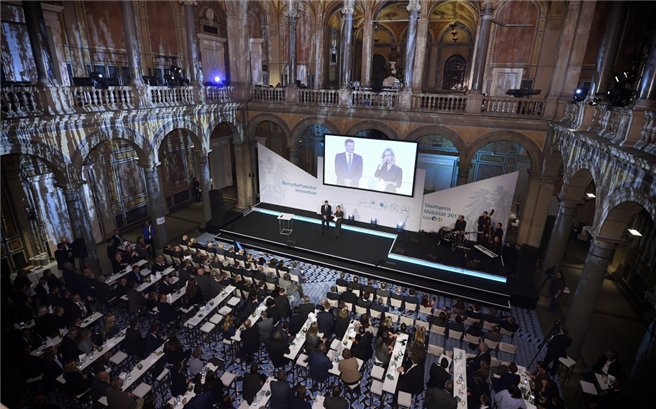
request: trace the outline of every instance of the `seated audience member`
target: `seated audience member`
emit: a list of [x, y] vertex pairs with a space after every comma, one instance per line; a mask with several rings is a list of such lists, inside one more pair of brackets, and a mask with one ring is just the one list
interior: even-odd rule
[[360, 327], [354, 339], [352, 339], [351, 354], [355, 357], [360, 359], [364, 361], [368, 361], [372, 357], [373, 353], [372, 346], [373, 337], [373, 333], [366, 331]]
[[617, 358], [617, 354], [613, 351], [609, 350], [602, 354], [595, 364], [591, 367], [584, 368], [581, 372], [581, 376], [588, 382], [595, 383], [596, 380], [595, 373], [610, 375], [615, 378], [619, 377], [621, 370], [621, 365]]
[[336, 385], [332, 388], [332, 392], [331, 396], [326, 396], [323, 405], [325, 409], [349, 409], [349, 403], [343, 396], [342, 398], [341, 390], [340, 386]]
[[[414, 288], [410, 288], [408, 292], [408, 296], [404, 296], [404, 304], [410, 304], [414, 305], [415, 310], [420, 301], [419, 300], [416, 295], [416, 291]], [[406, 308], [407, 310], [407, 307], [403, 307]]]
[[387, 284], [385, 282], [381, 282], [380, 284], [380, 288], [376, 290], [376, 296], [383, 299], [384, 301], [385, 302], [381, 304], [388, 304], [391, 293], [390, 292], [387, 288]]
[[111, 386], [111, 382], [109, 374], [105, 370], [97, 372], [92, 384], [91, 389], [91, 393], [92, 399], [95, 403], [101, 398], [106, 396], [107, 389]]
[[[468, 329], [467, 329], [465, 333], [475, 337], [480, 340], [480, 338], [482, 335], [482, 330], [480, 325], [479, 322], [474, 322], [472, 326], [471, 324]], [[473, 350], [477, 347], [477, 344], [475, 344], [469, 343], [469, 347]]]
[[296, 391], [295, 396], [290, 396], [289, 409], [311, 409], [312, 405], [308, 401], [308, 399], [305, 386], [301, 384], [298, 384], [295, 389]]
[[493, 342], [501, 342], [503, 338], [502, 334], [499, 333], [500, 329], [499, 325], [493, 325], [492, 330], [487, 332], [483, 334], [483, 338], [489, 340]]
[[359, 370], [358, 363], [356, 357], [353, 357], [349, 348], [345, 348], [342, 352], [343, 359], [339, 361], [338, 368], [340, 372], [340, 378], [345, 385], [354, 385], [359, 383], [362, 376]]
[[486, 362], [489, 369], [489, 365], [491, 361], [491, 358], [487, 344], [480, 342], [478, 348], [478, 353], [476, 357], [467, 359], [468, 363], [467, 369], [468, 373], [472, 373], [478, 370], [481, 366], [481, 362]]
[[[453, 331], [462, 332], [464, 337], [465, 328], [461, 321], [463, 321], [461, 316], [457, 314], [455, 322], [449, 322], [447, 328], [447, 336], [449, 336], [449, 331]], [[460, 340], [463, 337], [461, 336]]]
[[159, 324], [151, 324], [149, 330], [144, 339], [145, 350], [145, 354], [149, 355], [158, 349], [167, 340], [167, 336], [160, 336], [159, 333], [160, 328]]
[[391, 337], [388, 332], [383, 332], [378, 338], [375, 355], [378, 360], [382, 362], [382, 366], [385, 367], [388, 365], [391, 357], [391, 353], [393, 349], [395, 338]]
[[329, 292], [327, 292], [326, 297], [329, 300], [337, 301], [338, 302], [342, 300], [341, 296], [338, 292], [337, 294], [337, 287], [335, 286], [331, 286]]
[[69, 396], [76, 396], [85, 392], [91, 388], [92, 380], [90, 379], [77, 368], [77, 360], [70, 360], [65, 363], [63, 372], [66, 383], [64, 385], [64, 389]]
[[115, 291], [114, 291], [117, 298], [119, 298], [127, 294], [128, 289], [127, 288], [127, 278], [123, 277], [122, 277], [118, 280], [118, 284], [116, 286]]
[[192, 353], [192, 357], [189, 360], [188, 365], [189, 371], [192, 377], [194, 377], [201, 372], [205, 364], [205, 363], [202, 359], [202, 351], [200, 348], [196, 348]]
[[435, 304], [435, 299], [431, 300], [430, 300], [428, 295], [424, 294], [422, 297], [421, 304], [422, 307], [427, 308], [433, 308]]
[[511, 386], [511, 387], [496, 394], [495, 395], [494, 399], [497, 404], [497, 409], [520, 409], [518, 408], [527, 409], [522, 396], [521, 392], [517, 386]]
[[348, 282], [346, 279], [345, 273], [344, 272], [340, 272], [340, 276], [336, 281], [336, 285], [342, 287], [347, 287], [349, 283]]
[[453, 381], [447, 380], [443, 389], [435, 387], [427, 388], [425, 396], [424, 407], [428, 409], [456, 409], [459, 403], [453, 395]]
[[466, 308], [465, 304], [463, 300], [459, 298], [457, 298], [455, 303], [450, 307], [452, 308], [447, 309], [451, 314], [455, 314], [457, 315], [464, 316]]
[[424, 366], [420, 364], [423, 359], [415, 353], [411, 353], [410, 356], [411, 363], [409, 367], [400, 367], [396, 370], [401, 374], [398, 381], [397, 391], [400, 391], [408, 393], [412, 395], [420, 395], [424, 390]]
[[116, 377], [111, 383], [111, 387], [107, 389], [106, 393], [108, 406], [107, 404], [107, 409], [134, 409], [143, 408], [144, 403], [144, 399], [132, 400], [136, 397], [130, 392], [124, 392], [122, 389], [124, 382], [120, 377]]
[[488, 314], [483, 314], [483, 320], [494, 324], [499, 324], [500, 320], [497, 310], [493, 307], [491, 309], [490, 307]]
[[[500, 375], [499, 379], [494, 377], [491, 379], [492, 387], [497, 393], [508, 388], [513, 385], [518, 385], [521, 379], [517, 373], [518, 369], [516, 363], [511, 363], [508, 367], [508, 372]], [[545, 374], [547, 372], [542, 369], [542, 370]]]
[[243, 398], [249, 405], [252, 404], [255, 397], [265, 383], [267, 378], [265, 374], [261, 374], [258, 367], [256, 363], [252, 364], [249, 372], [244, 375], [243, 382]]
[[432, 363], [429, 374], [430, 374], [429, 380], [426, 384], [426, 388], [431, 388], [435, 387], [437, 388], [444, 389], [446, 381], [450, 380], [451, 376], [448, 369], [449, 367], [449, 362], [447, 358], [442, 358], [439, 364], [435, 362]]
[[157, 309], [159, 312], [159, 319], [161, 323], [166, 324], [173, 323], [177, 321], [180, 316], [180, 312], [176, 310], [174, 306], [170, 304], [167, 300], [167, 295], [162, 293], [159, 297], [159, 300], [156, 305]]
[[516, 321], [515, 317], [511, 316], [508, 317], [500, 319], [499, 326], [505, 330], [509, 332], [514, 333], [518, 330], [519, 330], [519, 325]]
[[342, 293], [341, 296], [342, 296], [342, 300], [346, 303], [352, 304], [356, 304], [358, 299], [358, 297], [353, 291], [353, 287], [351, 282], [347, 287], [347, 291]]

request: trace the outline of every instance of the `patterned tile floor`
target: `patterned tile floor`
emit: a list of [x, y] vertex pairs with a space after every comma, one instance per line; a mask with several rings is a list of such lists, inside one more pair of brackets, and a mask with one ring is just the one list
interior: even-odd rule
[[[182, 343], [188, 348], [194, 349], [198, 347], [204, 350], [204, 359], [218, 358], [226, 363], [225, 370], [237, 375], [236, 388], [229, 391], [234, 400], [232, 405], [237, 408], [241, 402], [242, 378], [249, 368], [238, 359], [233, 359], [218, 334], [209, 337], [205, 341], [198, 338], [194, 332], [181, 328], [178, 333]], [[512, 307], [512, 315], [516, 317], [521, 328], [515, 336], [513, 343], [518, 346], [514, 359], [518, 365], [528, 366], [538, 351], [538, 348], [544, 337], [535, 311]], [[339, 275], [338, 271], [302, 262], [298, 264], [303, 272], [303, 286], [305, 294], [309, 296], [314, 304], [319, 303]], [[392, 408], [391, 396], [384, 397], [382, 402], [378, 396], [369, 392], [372, 381], [370, 374], [374, 363], [372, 359], [364, 364], [362, 382], [358, 389], [347, 395], [353, 408], [377, 407], [384, 408]], [[313, 398], [324, 391], [316, 385], [311, 385], [308, 380], [297, 372], [298, 368], [289, 364], [288, 380], [292, 385], [298, 381], [307, 387]], [[111, 307], [103, 306], [104, 310], [115, 314], [120, 325], [126, 326], [132, 317], [123, 307]], [[447, 351], [460, 346], [460, 341], [450, 339], [445, 341], [443, 337], [430, 333], [430, 344], [444, 346]], [[157, 407], [162, 407], [170, 397], [168, 376], [161, 388], [155, 387], [157, 399]], [[262, 350], [260, 356], [256, 360], [264, 374], [272, 377], [274, 369], [265, 350]], [[455, 300], [437, 295], [436, 306], [440, 308], [452, 305]], [[148, 314], [140, 317], [142, 329], [147, 328], [156, 319]], [[425, 377], [428, 381], [428, 369], [438, 358], [427, 354]], [[274, 254], [263, 252], [253, 251], [255, 257], [280, 258]], [[202, 234], [197, 240], [202, 243], [211, 240], [216, 242], [211, 234]], [[504, 353], [493, 353], [498, 359], [509, 361], [514, 357]], [[423, 407], [423, 394], [415, 398], [414, 407]], [[538, 355], [536, 361], [541, 359], [546, 351], [545, 347]], [[426, 315], [418, 313], [418, 319], [427, 320]], [[340, 380], [333, 377], [328, 383], [335, 384]], [[297, 297], [291, 306], [300, 302]], [[469, 346], [463, 343], [464, 349], [469, 350]], [[536, 368], [534, 362], [530, 369]], [[187, 320], [183, 317], [180, 322]], [[291, 263], [292, 260], [284, 260]]]

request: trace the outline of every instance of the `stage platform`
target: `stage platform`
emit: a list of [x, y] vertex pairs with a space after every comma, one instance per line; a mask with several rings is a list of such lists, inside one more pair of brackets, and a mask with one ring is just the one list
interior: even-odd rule
[[[250, 212], [232, 221], [220, 229], [220, 237], [225, 240], [237, 240], [251, 247], [264, 250], [368, 277], [385, 280], [393, 284], [436, 292], [455, 298], [459, 297], [471, 302], [477, 301], [489, 306], [505, 309], [510, 309], [510, 286], [505, 277], [463, 267], [467, 262], [463, 250], [459, 249], [454, 252], [449, 249], [437, 246], [437, 241], [430, 236], [411, 232], [399, 232], [394, 229], [364, 223], [343, 221], [341, 238], [335, 238], [334, 222], [329, 232], [322, 235], [320, 216], [315, 213], [267, 204], [259, 204]], [[291, 235], [281, 234], [278, 218], [283, 213], [293, 214]], [[393, 253], [402, 247], [404, 255]], [[436, 260], [428, 259], [430, 253]]]

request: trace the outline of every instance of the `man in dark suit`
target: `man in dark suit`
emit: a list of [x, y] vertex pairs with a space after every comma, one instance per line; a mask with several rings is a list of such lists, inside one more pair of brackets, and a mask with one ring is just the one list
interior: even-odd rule
[[328, 232], [330, 227], [330, 219], [332, 215], [332, 209], [330, 205], [329, 204], [328, 200], [326, 200], [321, 208], [321, 216], [322, 230], [322, 234], [324, 234], [324, 232]]
[[549, 367], [549, 363], [553, 362], [553, 365], [550, 371], [552, 377], [555, 375], [559, 361], [559, 358], [567, 356], [566, 350], [572, 343], [572, 339], [567, 334], [569, 330], [567, 326], [561, 326], [559, 333], [550, 340], [547, 345], [547, 351], [544, 359], [545, 369]]
[[350, 283], [352, 287], [353, 290], [359, 290], [361, 291], [363, 287], [362, 283], [359, 282], [359, 278], [357, 277], [353, 277], [353, 281]]
[[47, 297], [50, 292], [50, 289], [47, 283], [47, 279], [45, 277], [41, 277], [39, 280], [39, 284], [36, 285], [35, 290], [36, 293], [41, 305], [49, 305], [47, 302]]
[[500, 319], [499, 324], [500, 327], [507, 331], [514, 333], [518, 330], [520, 326], [519, 325], [516, 321], [515, 317], [511, 316], [509, 316]]
[[75, 340], [77, 336], [78, 332], [77, 327], [71, 326], [68, 330], [67, 334], [63, 338], [59, 347], [62, 357], [64, 363], [70, 360], [77, 360], [81, 352], [78, 348], [77, 343]]
[[498, 378], [492, 377], [491, 382], [493, 388], [496, 393], [498, 393], [509, 388], [513, 385], [517, 386], [521, 380], [520, 376], [516, 374], [518, 370], [516, 363], [511, 363], [508, 367], [508, 372], [503, 374]]
[[339, 277], [336, 281], [336, 285], [338, 286], [347, 287], [349, 283], [348, 282], [345, 278], [345, 274], [344, 272], [340, 272], [340, 279]]
[[19, 341], [23, 350], [28, 347], [31, 351], [39, 347], [43, 343], [43, 339], [35, 332], [34, 332], [29, 328], [23, 328], [21, 331], [21, 335]]
[[156, 306], [159, 312], [159, 318], [161, 323], [170, 323], [174, 322], [178, 319], [180, 315], [178, 311], [172, 305], [167, 302], [167, 294], [161, 293], [158, 301]]
[[456, 317], [456, 322], [449, 322], [447, 326], [447, 330], [446, 332], [447, 338], [449, 335], [449, 331], [451, 330], [459, 332], [462, 332], [464, 336], [465, 329], [464, 325], [462, 323], [462, 317], [458, 314]]
[[140, 357], [143, 357], [145, 350], [145, 343], [144, 338], [140, 332], [139, 329], [140, 324], [138, 320], [134, 319], [130, 323], [129, 327], [126, 332], [124, 344], [125, 346], [125, 352], [129, 355], [136, 355]]
[[497, 237], [499, 238], [499, 241], [502, 241], [504, 232], [503, 233], [502, 223], [497, 223], [497, 224], [492, 237], [494, 238]]
[[383, 298], [378, 298], [377, 302], [372, 302], [370, 309], [371, 310], [377, 311], [381, 313], [381, 319], [385, 318], [385, 314], [389, 311], [388, 307], [384, 305], [384, 301]]
[[358, 298], [357, 301], [357, 305], [367, 310], [367, 314], [369, 314], [369, 309], [371, 308], [372, 304], [372, 303], [369, 299], [369, 293], [364, 293], [362, 298]]
[[424, 389], [424, 367], [418, 364], [422, 361], [416, 353], [411, 353], [411, 364], [410, 368], [406, 369], [404, 367], [400, 367], [396, 370], [401, 374], [399, 378], [397, 390], [408, 393], [412, 395], [417, 395], [422, 393]]
[[621, 374], [621, 365], [617, 358], [617, 354], [613, 351], [609, 350], [602, 354], [595, 364], [591, 367], [584, 368], [581, 372], [581, 374], [586, 381], [593, 383], [596, 381], [595, 373], [610, 375], [616, 378]]
[[301, 311], [299, 306], [295, 306], [293, 310], [294, 314], [290, 320], [289, 333], [292, 335], [296, 335], [300, 331], [304, 324], [307, 318]]
[[46, 360], [44, 373], [42, 381], [42, 385], [44, 392], [48, 392], [62, 385], [55, 379], [63, 374], [63, 358], [59, 352], [57, 347], [51, 346], [44, 351], [44, 355], [46, 358], [53, 357], [52, 361], [47, 359]]
[[310, 297], [305, 295], [304, 299], [304, 303], [300, 305], [299, 304], [300, 313], [304, 315], [306, 319], [310, 313], [314, 312], [316, 307], [315, 306], [311, 301]]
[[351, 291], [353, 290], [352, 283], [350, 283], [347, 287], [347, 291], [341, 294], [342, 296], [342, 301], [352, 304], [356, 304], [358, 299], [358, 296], [354, 293]]
[[251, 295], [249, 300], [246, 301], [239, 311], [236, 318], [236, 323], [238, 324], [242, 322], [250, 316], [255, 310], [257, 308], [258, 302], [257, 296]]
[[93, 313], [90, 304], [85, 303], [81, 298], [79, 294], [72, 294], [70, 298], [70, 302], [68, 303], [70, 311], [70, 316], [74, 319], [85, 319]]
[[80, 290], [80, 295], [82, 299], [88, 301], [92, 301], [96, 295], [95, 292], [95, 285], [94, 276], [90, 268], [85, 268], [79, 278]]
[[272, 318], [274, 324], [279, 322], [281, 318], [281, 316], [274, 299], [269, 297], [270, 298], [267, 298], [265, 302], [267, 307], [266, 311], [267, 311], [268, 316]]
[[458, 403], [453, 394], [453, 381], [448, 380], [443, 389], [435, 388], [427, 388], [425, 398], [424, 407], [428, 409], [457, 409]]
[[358, 187], [363, 173], [363, 163], [362, 156], [354, 153], [355, 143], [353, 139], [348, 138], [345, 142], [345, 152], [342, 152], [335, 155], [335, 162], [334, 166], [336, 177], [336, 184], [344, 186]]
[[196, 274], [196, 282], [202, 293], [206, 297], [208, 297], [210, 293], [210, 277], [206, 273], [203, 267], [197, 269]]
[[158, 334], [160, 327], [158, 324], [151, 324], [149, 331], [144, 339], [145, 353], [147, 356], [156, 350], [166, 341], [167, 337], [165, 336], [159, 336]]
[[123, 296], [123, 295], [127, 295], [127, 280], [125, 277], [121, 277], [114, 291], [117, 298], [119, 298]]
[[105, 282], [106, 280], [105, 276], [99, 275], [96, 279], [94, 284], [96, 296], [98, 301], [102, 304], [106, 304], [116, 296], [114, 292], [109, 285]]
[[327, 292], [326, 297], [329, 300], [333, 300], [338, 302], [343, 300], [340, 294], [335, 291], [337, 291], [336, 286], [331, 286], [330, 291], [331, 292]]
[[138, 283], [132, 281], [132, 288], [128, 289], [127, 295], [128, 299], [129, 309], [131, 313], [137, 313], [141, 311], [146, 308], [147, 303], [146, 299], [141, 292], [137, 290], [138, 286]]
[[382, 282], [379, 289], [376, 290], [376, 296], [383, 299], [384, 302], [381, 304], [388, 304], [388, 298], [389, 300], [391, 294], [389, 290], [388, 290], [385, 282]]
[[416, 309], [419, 303], [419, 300], [416, 295], [416, 290], [412, 287], [409, 291], [409, 295], [404, 297], [404, 305], [410, 304], [414, 304]]
[[289, 299], [285, 293], [285, 290], [282, 288], [280, 288], [277, 295], [274, 297], [274, 301], [277, 308], [282, 319], [285, 319], [291, 316], [291, 309]]
[[125, 268], [128, 264], [128, 263], [123, 261], [122, 252], [118, 251], [115, 255], [113, 259], [111, 261], [113, 274], [117, 274], [118, 273]]
[[237, 354], [240, 359], [244, 360], [248, 363], [251, 363], [254, 355], [258, 352], [260, 345], [260, 336], [259, 331], [257, 325], [251, 327], [251, 322], [248, 318], [244, 323], [245, 330], [244, 328], [240, 333], [242, 345]]
[[431, 366], [429, 374], [430, 374], [429, 380], [426, 384], [426, 388], [430, 388], [434, 387], [444, 389], [446, 381], [450, 380], [451, 376], [448, 370], [449, 363], [446, 358], [442, 358], [439, 365], [434, 362]]
[[403, 301], [405, 300], [405, 296], [404, 296], [401, 288], [399, 287], [397, 287], [395, 292], [390, 295], [391, 300], [392, 299], [401, 301], [401, 309], [405, 308], [404, 307], [404, 305]]
[[324, 311], [319, 312], [317, 316], [317, 321], [319, 332], [323, 333], [325, 338], [329, 338], [332, 336], [335, 324], [335, 320], [334, 316], [331, 312], [331, 308], [326, 299], [321, 300], [321, 305], [324, 309]]
[[481, 362], [487, 362], [488, 367], [491, 361], [491, 358], [487, 344], [480, 342], [478, 348], [479, 352], [477, 356], [468, 360], [467, 372], [471, 374], [480, 369]]
[[172, 287], [170, 283], [170, 279], [168, 275], [164, 275], [161, 279], [158, 286], [159, 294], [164, 294], [166, 295], [172, 293], [173, 291]]
[[326, 343], [321, 343], [317, 348], [311, 351], [307, 359], [309, 370], [309, 375], [312, 380], [319, 382], [323, 382], [327, 380], [329, 376], [329, 371], [332, 367], [332, 361], [326, 355]]
[[334, 385], [332, 392], [332, 396], [326, 397], [322, 406], [326, 409], [349, 409], [349, 402], [341, 396], [341, 389], [339, 385]]

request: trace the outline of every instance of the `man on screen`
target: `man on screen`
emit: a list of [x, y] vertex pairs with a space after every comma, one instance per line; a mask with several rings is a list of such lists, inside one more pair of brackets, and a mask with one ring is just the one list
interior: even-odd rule
[[355, 141], [349, 138], [345, 142], [345, 152], [339, 153], [335, 155], [335, 164], [336, 184], [346, 186], [359, 187], [359, 183], [363, 173], [363, 161], [361, 156], [354, 153]]

